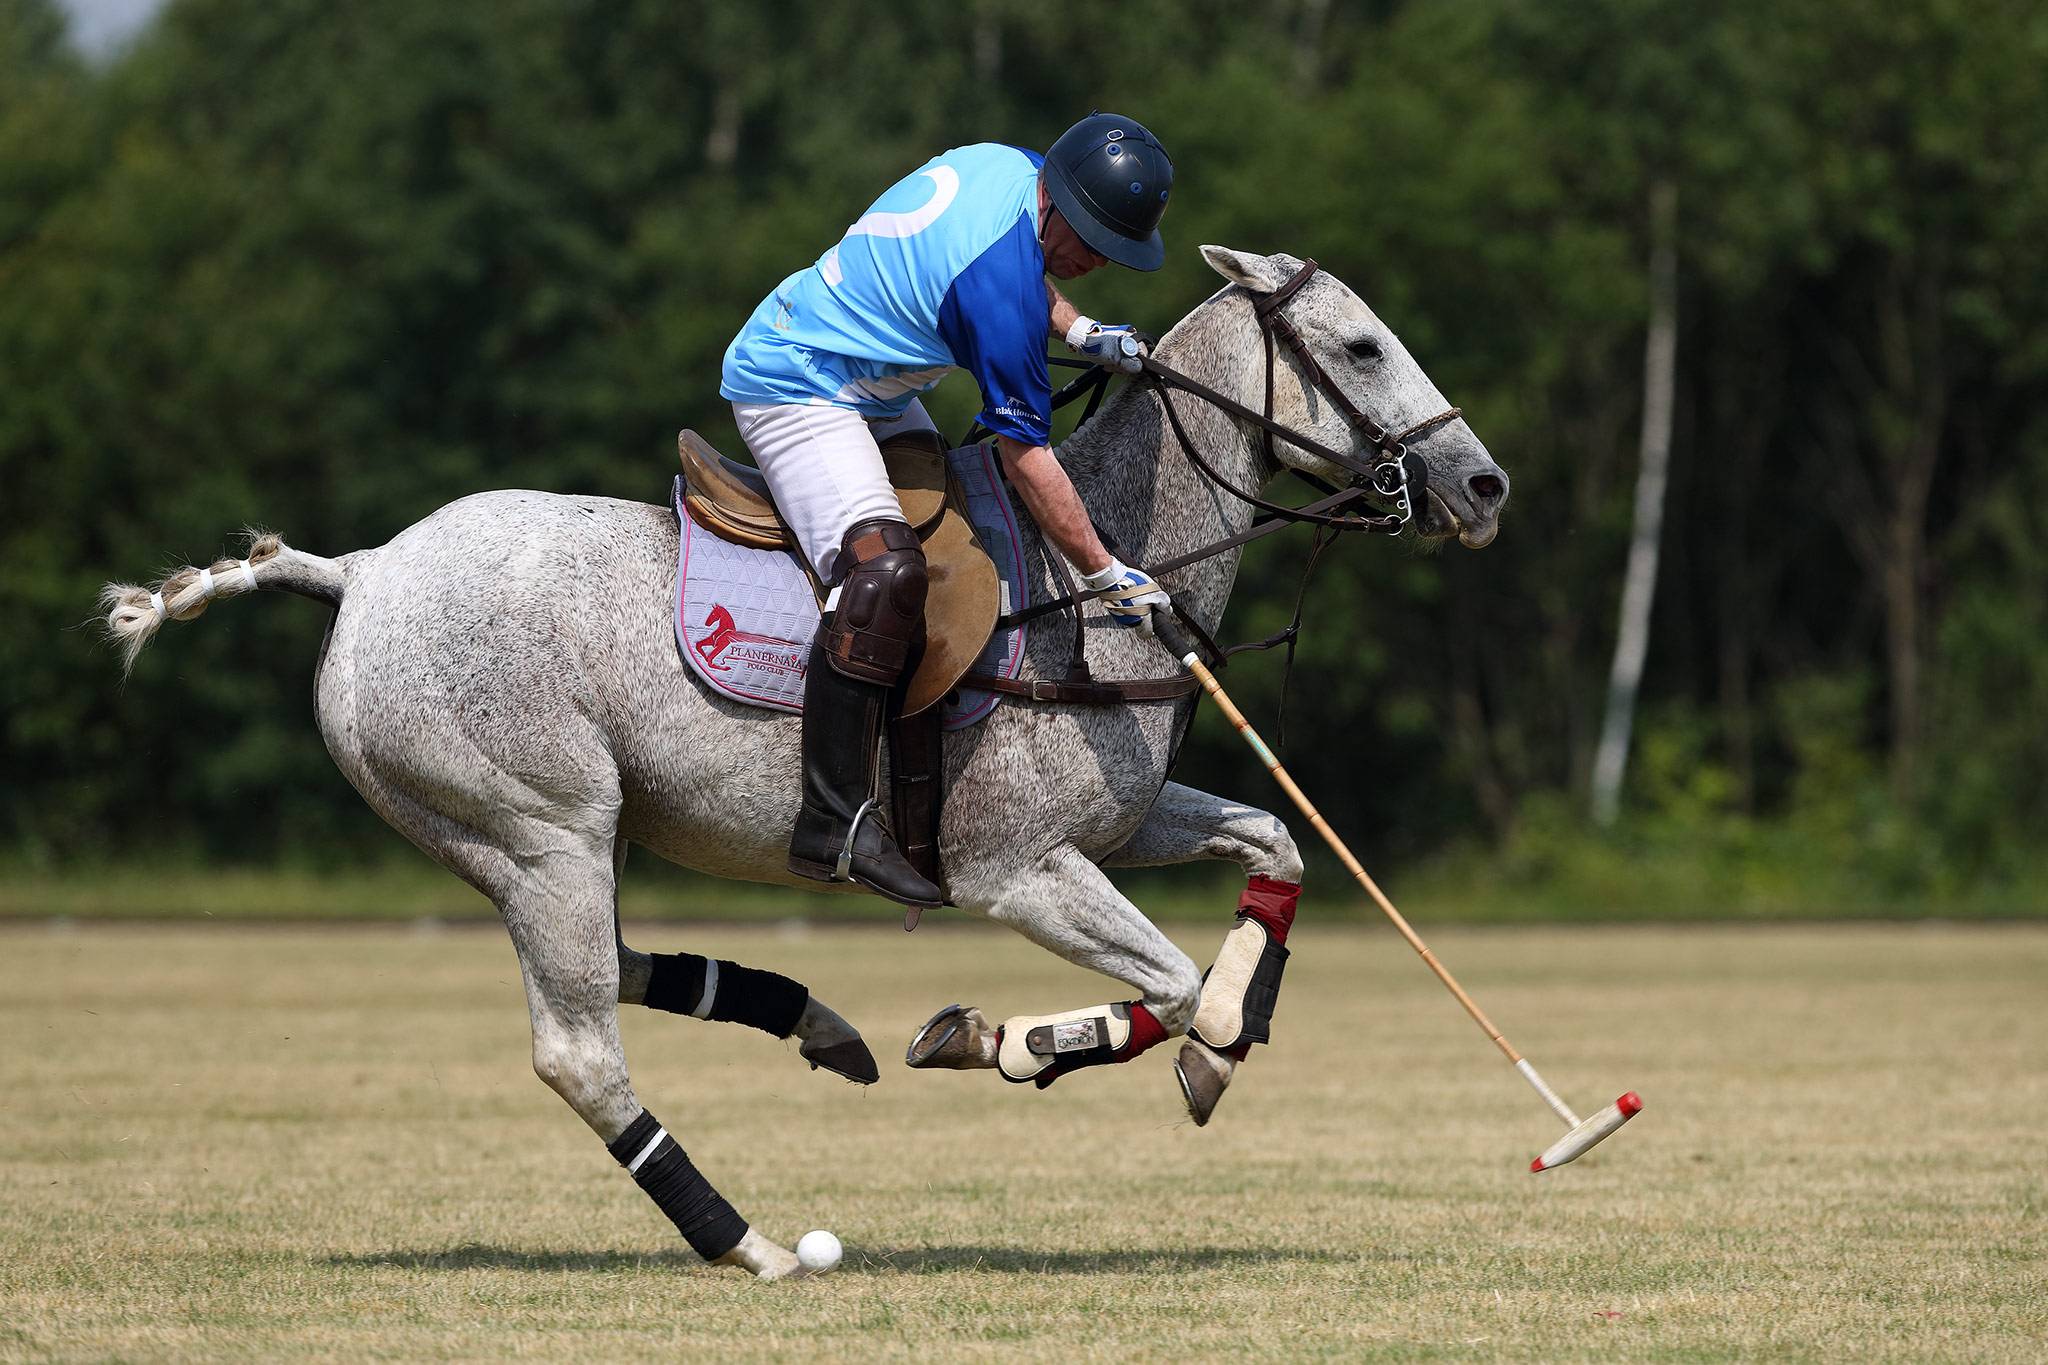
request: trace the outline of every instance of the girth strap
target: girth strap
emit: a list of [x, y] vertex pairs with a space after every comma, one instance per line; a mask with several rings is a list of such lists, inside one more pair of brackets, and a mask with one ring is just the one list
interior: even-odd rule
[[1177, 700], [1199, 690], [1199, 682], [1189, 673], [1173, 677], [1118, 681], [1082, 681], [1067, 679], [1012, 679], [990, 674], [970, 673], [959, 680], [962, 688], [991, 691], [1036, 701], [1088, 705], [1113, 705], [1131, 702]]

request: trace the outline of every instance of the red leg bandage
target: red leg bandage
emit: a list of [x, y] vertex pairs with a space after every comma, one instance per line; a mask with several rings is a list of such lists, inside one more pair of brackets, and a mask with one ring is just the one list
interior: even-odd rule
[[1238, 915], [1254, 920], [1264, 926], [1274, 942], [1284, 944], [1294, 919], [1301, 890], [1300, 884], [1256, 875], [1250, 878], [1239, 902]]
[[1163, 1026], [1142, 1003], [1134, 1002], [1130, 1005], [1131, 1035], [1125, 1046], [1115, 1057], [1117, 1063], [1128, 1061], [1165, 1040], [1168, 1035]]

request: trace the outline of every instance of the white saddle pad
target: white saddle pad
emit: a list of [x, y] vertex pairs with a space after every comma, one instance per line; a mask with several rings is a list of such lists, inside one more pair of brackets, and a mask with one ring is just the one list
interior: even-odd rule
[[[805, 671], [820, 615], [809, 579], [787, 551], [746, 548], [720, 538], [693, 522], [683, 500], [684, 482], [677, 476], [672, 497], [681, 532], [674, 627], [680, 652], [694, 673], [716, 692], [739, 703], [801, 713]], [[1017, 520], [999, 473], [993, 444], [955, 448], [947, 458], [966, 495], [970, 522], [997, 570], [1001, 586], [1001, 612], [1008, 614], [1024, 600], [1023, 551]], [[1016, 678], [1023, 658], [1024, 626], [996, 630], [972, 671]], [[943, 728], [954, 731], [976, 723], [996, 707], [999, 694], [963, 688], [943, 703]]]

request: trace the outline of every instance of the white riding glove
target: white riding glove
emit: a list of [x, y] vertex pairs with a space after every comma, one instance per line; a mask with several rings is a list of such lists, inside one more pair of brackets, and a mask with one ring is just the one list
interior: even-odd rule
[[1136, 629], [1149, 638], [1153, 635], [1152, 610], [1169, 608], [1171, 599], [1150, 575], [1141, 570], [1128, 567], [1113, 557], [1108, 566], [1096, 572], [1081, 575], [1082, 582], [1091, 590], [1103, 594], [1099, 598], [1111, 619], [1119, 625]]
[[1141, 360], [1148, 350], [1132, 326], [1125, 324], [1102, 324], [1082, 314], [1066, 333], [1065, 342], [1075, 353], [1103, 367], [1134, 374], [1142, 371]]

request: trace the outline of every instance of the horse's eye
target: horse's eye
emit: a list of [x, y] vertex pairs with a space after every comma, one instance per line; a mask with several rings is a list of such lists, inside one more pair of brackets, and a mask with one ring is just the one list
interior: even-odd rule
[[1346, 348], [1353, 357], [1364, 363], [1376, 362], [1382, 358], [1383, 354], [1380, 346], [1376, 340], [1369, 336], [1348, 342]]

